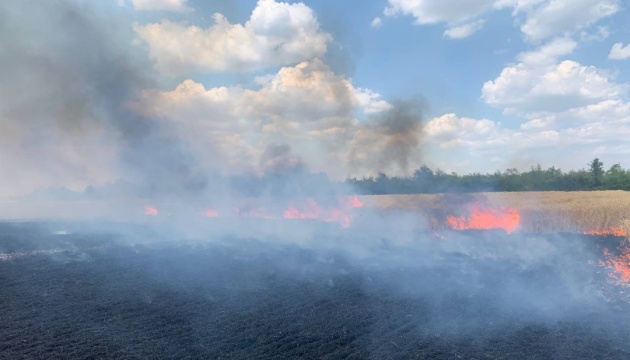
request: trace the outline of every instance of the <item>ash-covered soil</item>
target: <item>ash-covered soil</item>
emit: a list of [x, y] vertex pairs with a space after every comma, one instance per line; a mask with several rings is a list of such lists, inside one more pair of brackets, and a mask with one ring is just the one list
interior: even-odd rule
[[[474, 250], [496, 242], [499, 253], [513, 251], [519, 256], [483, 256], [462, 247], [469, 242], [473, 246], [480, 234], [473, 234], [444, 250], [394, 246], [384, 240], [368, 248], [320, 248], [267, 241], [225, 239], [221, 242], [183, 241], [132, 244], [123, 236], [83, 232], [54, 234], [46, 225], [0, 223], [0, 335], [0, 359], [74, 359], [140, 359], [163, 358], [220, 359], [272, 358], [359, 359], [630, 359], [630, 310], [624, 297], [624, 289], [607, 282], [607, 275], [597, 263], [598, 249], [607, 239], [591, 244], [592, 238], [564, 236], [532, 242], [540, 252], [556, 254], [543, 259], [536, 251], [522, 254], [522, 248], [501, 250], [501, 241], [513, 241], [495, 234]], [[580, 249], [572, 253], [564, 247]]]

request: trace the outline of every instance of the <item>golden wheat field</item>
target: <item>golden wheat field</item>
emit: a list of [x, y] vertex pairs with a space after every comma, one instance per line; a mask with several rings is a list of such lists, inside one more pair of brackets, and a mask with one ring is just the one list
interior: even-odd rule
[[491, 208], [513, 208], [520, 214], [519, 230], [529, 232], [576, 232], [599, 231], [613, 229], [622, 229], [626, 234], [630, 234], [630, 192], [622, 191], [595, 191], [569, 192], [552, 191], [548, 192], [505, 192], [450, 194], [368, 195], [359, 197], [366, 206], [383, 210], [400, 210], [417, 212], [430, 216], [438, 212], [448, 212], [458, 208], [475, 204], [479, 206]]

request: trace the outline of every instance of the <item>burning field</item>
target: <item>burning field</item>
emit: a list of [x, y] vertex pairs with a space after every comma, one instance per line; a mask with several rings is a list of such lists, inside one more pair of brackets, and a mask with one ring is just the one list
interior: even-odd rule
[[[630, 359], [630, 194], [625, 192], [472, 194], [457, 191], [509, 189], [622, 189], [629, 174], [618, 163], [606, 170], [596, 157], [587, 170], [564, 172], [554, 167], [522, 173], [514, 167], [539, 158], [544, 164], [571, 158], [568, 167], [580, 166], [583, 156], [611, 152], [616, 162], [626, 154], [624, 126], [630, 118], [623, 85], [612, 80], [611, 73], [564, 59], [577, 45], [564, 30], [549, 44], [533, 38], [522, 50], [495, 81], [480, 82], [486, 104], [506, 108], [474, 112], [476, 120], [448, 105], [461, 103], [467, 109], [479, 99], [479, 93], [468, 99], [450, 93], [473, 88], [452, 76], [478, 73], [479, 57], [428, 48], [434, 40], [378, 43], [374, 32], [364, 38], [374, 58], [373, 66], [352, 63], [364, 52], [345, 13], [366, 20], [369, 8], [341, 1], [163, 1], [2, 0], [0, 8], [0, 186], [0, 359], [504, 359]], [[487, 19], [482, 11], [459, 18], [430, 17], [453, 27], [444, 33], [476, 32]], [[516, 101], [504, 100], [503, 75], [545, 77], [545, 82], [518, 81], [518, 88], [532, 86]], [[544, 108], [513, 109], [523, 96], [544, 99], [549, 105], [576, 104], [559, 111], [557, 120]], [[522, 28], [537, 22], [527, 18], [552, 1], [529, 1]], [[450, 65], [471, 60], [469, 70], [434, 72], [433, 66]], [[357, 195], [438, 191], [452, 194], [371, 196]], [[476, 171], [502, 164], [511, 168], [486, 177]], [[464, 47], [494, 54], [491, 64], [504, 57], [484, 45]], [[506, 8], [508, 1], [457, 8]], [[522, 119], [522, 123], [485, 119], [496, 114]], [[381, 16], [399, 15], [392, 0]], [[547, 158], [559, 146], [568, 149], [563, 157]], [[389, 46], [403, 50], [399, 58], [390, 58]], [[401, 68], [405, 62], [427, 73], [415, 73]], [[570, 25], [589, 39], [586, 26]], [[449, 167], [434, 172], [425, 163]], [[371, 23], [375, 31], [383, 20], [378, 16]], [[383, 90], [365, 87], [385, 81]], [[553, 130], [560, 123], [579, 127]], [[411, 94], [409, 86], [430, 95]], [[536, 89], [561, 89], [549, 95]], [[579, 90], [573, 100], [564, 90]], [[380, 72], [385, 64], [398, 72]], [[459, 178], [456, 171], [475, 171]], [[593, 124], [579, 119], [594, 115]], [[428, 55], [440, 57], [420, 64]], [[558, 78], [562, 86], [547, 82]]]
[[535, 233], [521, 229], [527, 217], [517, 209], [481, 201], [458, 203], [454, 213], [433, 211], [431, 219], [412, 212], [366, 208], [369, 198], [345, 197], [323, 204], [311, 199], [273, 208], [249, 205], [234, 209], [207, 208], [196, 213], [201, 222], [188, 223], [197, 232], [177, 233], [167, 231], [168, 209], [151, 204], [139, 209], [149, 221], [140, 224], [68, 222], [9, 222], [0, 224], [0, 314], [0, 351], [5, 358], [305, 358], [538, 359], [627, 359], [630, 355], [627, 339], [630, 334], [630, 256], [623, 233], [595, 231]]
[[515, 225], [523, 232], [545, 233], [554, 232], [571, 232], [590, 233], [594, 235], [614, 235], [623, 236], [630, 233], [630, 192], [624, 191], [576, 191], [570, 192], [546, 191], [542, 192], [494, 192], [470, 194], [453, 194], [449, 195], [429, 194], [363, 196], [359, 198], [365, 206], [387, 211], [400, 211], [418, 213], [430, 218], [436, 214], [451, 215], [464, 211], [469, 215], [473, 214], [475, 218], [481, 219], [483, 212], [509, 209], [498, 213], [505, 218], [505, 223]]

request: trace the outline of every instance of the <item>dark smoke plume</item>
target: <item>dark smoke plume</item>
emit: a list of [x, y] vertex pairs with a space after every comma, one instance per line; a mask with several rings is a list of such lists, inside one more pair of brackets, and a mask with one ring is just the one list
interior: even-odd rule
[[262, 154], [260, 160], [260, 167], [266, 174], [275, 174], [279, 175], [287, 173], [293, 173], [303, 171], [304, 167], [304, 164], [301, 158], [292, 153], [290, 145], [284, 144], [280, 145], [276, 144], [269, 144]]
[[[134, 113], [128, 105], [141, 90], [153, 85], [148, 71], [151, 67], [135, 58], [133, 47], [123, 35], [128, 26], [118, 26], [117, 21], [99, 13], [95, 5], [89, 2], [66, 0], [40, 2], [31, 0], [9, 0], [0, 2], [0, 68], [4, 74], [0, 78], [0, 121], [10, 121], [18, 130], [16, 135], [35, 150], [29, 161], [37, 158], [48, 167], [60, 166], [64, 160], [48, 157], [47, 146], [58, 146], [61, 142], [80, 141], [96, 128], [109, 133], [118, 153], [120, 170], [134, 181], [144, 184], [143, 188], [151, 194], [162, 193], [182, 195], [200, 191], [205, 187], [206, 179], [196, 168], [194, 159], [181, 141], [168, 135], [168, 129], [154, 120]], [[82, 154], [92, 161], [99, 162], [99, 154]], [[53, 138], [51, 134], [60, 134], [61, 139]]]
[[392, 103], [393, 108], [384, 113], [378, 121], [377, 127], [386, 139], [384, 150], [379, 158], [379, 167], [383, 167], [385, 164], [396, 163], [402, 170], [407, 170], [412, 153], [418, 146], [420, 142], [423, 129], [422, 125], [423, 117], [422, 113], [423, 109], [423, 103], [419, 101], [396, 101]]
[[408, 173], [413, 160], [420, 161], [421, 153], [419, 149], [424, 132], [423, 123], [423, 113], [425, 106], [424, 101], [417, 99], [410, 100], [398, 100], [391, 103], [392, 107], [367, 120], [359, 131], [362, 139], [355, 144], [351, 150], [351, 166], [370, 170], [375, 169], [380, 172], [397, 172]]

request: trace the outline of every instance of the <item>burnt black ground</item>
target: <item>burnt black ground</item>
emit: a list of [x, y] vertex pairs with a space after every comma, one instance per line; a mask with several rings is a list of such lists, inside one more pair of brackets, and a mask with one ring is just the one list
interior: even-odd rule
[[[340, 359], [630, 359], [628, 313], [624, 299], [609, 299], [619, 290], [608, 284], [594, 290], [605, 293], [601, 301], [552, 317], [528, 302], [511, 308], [496, 298], [519, 303], [521, 292], [510, 292], [516, 282], [526, 289], [553, 293], [560, 285], [556, 267], [522, 269], [509, 262], [477, 261], [458, 254], [431, 266], [415, 267], [404, 261], [381, 261], [395, 251], [384, 246], [378, 258], [354, 257], [342, 251], [304, 249], [296, 246], [228, 239], [220, 244], [177, 242], [131, 245], [114, 236], [83, 233], [55, 235], [36, 224], [4, 224], [0, 224], [0, 253], [22, 254], [0, 261], [0, 359], [36, 358], [41, 359], [123, 359], [180, 358], [206, 359], [285, 358]], [[474, 262], [475, 274], [462, 273], [462, 264]], [[35, 249], [67, 249], [53, 253], [27, 253]], [[605, 284], [605, 274], [595, 276]], [[577, 303], [567, 300], [567, 310]]]

